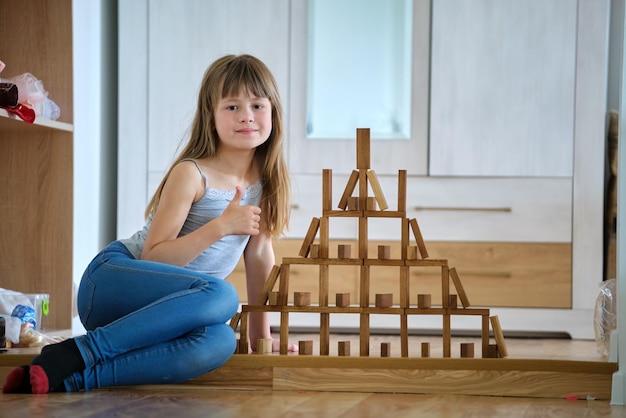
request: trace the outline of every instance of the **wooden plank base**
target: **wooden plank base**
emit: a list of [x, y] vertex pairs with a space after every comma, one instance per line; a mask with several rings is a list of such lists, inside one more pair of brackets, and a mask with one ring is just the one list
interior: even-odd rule
[[309, 391], [450, 394], [555, 398], [563, 399], [568, 395], [574, 395], [580, 398], [610, 399], [612, 374], [617, 370], [617, 364], [583, 361], [560, 360], [453, 358], [409, 358], [331, 357], [316, 356], [303, 358], [291, 355], [235, 355], [220, 369], [191, 380], [188, 384], [228, 389], [305, 390]]
[[[617, 363], [581, 360], [458, 358], [433, 358], [308, 356], [268, 354], [235, 354], [223, 367], [177, 386], [213, 389], [344, 392], [475, 395], [564, 399], [568, 396], [574, 396], [580, 399], [610, 400], [612, 375], [617, 369]], [[29, 363], [39, 350], [24, 349], [12, 354], [0, 354], [0, 378], [2, 382], [13, 367]]]

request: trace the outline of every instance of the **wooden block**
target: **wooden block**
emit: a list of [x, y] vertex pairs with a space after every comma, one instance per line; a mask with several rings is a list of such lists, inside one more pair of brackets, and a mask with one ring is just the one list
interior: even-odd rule
[[357, 169], [370, 169], [370, 128], [357, 128], [356, 132], [357, 164]]
[[240, 311], [239, 313], [238, 311], [231, 319], [230, 323], [230, 327], [234, 330], [236, 331], [240, 321], [241, 315]]
[[319, 227], [320, 219], [314, 217], [311, 221], [310, 225], [299, 252], [299, 255], [303, 257], [307, 257], [310, 249], [311, 244], [315, 241]]
[[459, 276], [455, 268], [450, 268], [449, 270], [450, 276], [456, 289], [462, 304], [465, 309], [470, 306], [468, 298], [464, 289]]
[[422, 342], [421, 345], [421, 357], [426, 358], [430, 357], [430, 343], [428, 342]]
[[431, 304], [432, 298], [431, 294], [418, 294], [417, 299], [418, 303], [418, 308], [424, 309], [431, 308]]
[[374, 170], [368, 170], [367, 177], [372, 188], [374, 195], [379, 207], [383, 211], [389, 207], [386, 201], [384, 194]]
[[358, 221], [358, 243], [359, 247], [358, 252], [358, 258], [364, 259], [368, 259], [368, 249], [369, 245], [368, 234], [368, 218], [364, 217], [360, 217]]
[[338, 258], [341, 259], [347, 259], [351, 258], [351, 245], [347, 244], [339, 244], [338, 247]]
[[464, 358], [473, 358], [474, 356], [474, 343], [461, 343], [460, 346], [461, 357]]
[[245, 354], [247, 354], [249, 350], [248, 337], [248, 325], [247, 327], [248, 321], [249, 313], [242, 310], [242, 313], [240, 319], [240, 329], [239, 333], [242, 347], [245, 346], [246, 352], [245, 350]]
[[371, 211], [376, 211], [377, 209], [377, 202], [375, 198], [376, 197], [367, 197], [366, 202], [366, 210]]
[[359, 185], [358, 194], [359, 200], [358, 207], [359, 205], [359, 210], [364, 211], [367, 206], [367, 199], [369, 190], [369, 186], [367, 180], [367, 169], [359, 169]]
[[402, 261], [407, 259], [407, 249], [409, 245], [409, 221], [406, 217], [402, 219], [401, 242], [401, 257]]
[[357, 197], [352, 197], [352, 196], [348, 198], [348, 210], [352, 211], [357, 210], [359, 210], [359, 198]]
[[300, 307], [305, 306], [309, 306], [311, 303], [311, 292], [294, 292], [294, 306], [298, 306]]
[[429, 256], [418, 224], [416, 219], [411, 219], [410, 224], [414, 234], [415, 239], [421, 255], [421, 259], [427, 259]]
[[487, 351], [487, 358], [498, 358], [501, 356], [500, 355], [497, 344], [489, 344]]
[[350, 341], [339, 341], [338, 344], [338, 355], [341, 356], [350, 356]]
[[369, 356], [369, 351], [370, 329], [370, 315], [367, 313], [361, 313], [360, 316], [359, 335], [360, 339], [359, 344], [359, 350], [360, 356], [365, 357]]
[[390, 357], [391, 353], [391, 343], [389, 342], [382, 342], [381, 345], [381, 357]]
[[309, 258], [313, 259], [317, 259], [320, 258], [321, 254], [321, 248], [319, 244], [311, 244], [309, 250]]
[[280, 313], [280, 355], [288, 355], [289, 339], [289, 311], [284, 311]]
[[406, 266], [400, 266], [400, 290], [399, 294], [400, 298], [400, 308], [410, 308], [410, 268]]
[[400, 323], [401, 321], [400, 330], [401, 357], [405, 358], [409, 356], [408, 332], [408, 315], [400, 315]]
[[280, 301], [279, 292], [275, 291], [271, 292], [270, 293], [268, 299], [268, 304], [271, 306], [278, 306]]
[[299, 342], [299, 355], [312, 355], [313, 353], [313, 341], [311, 340], [302, 340], [300, 341]]
[[320, 218], [319, 235], [319, 240], [320, 248], [319, 257], [323, 259], [329, 258], [330, 244], [330, 220], [328, 216], [324, 216]]
[[498, 316], [491, 316], [490, 319], [496, 342], [501, 357], [507, 357], [508, 355], [504, 338], [500, 325]]
[[449, 309], [457, 309], [458, 306], [457, 301], [457, 296], [456, 294], [453, 294], [449, 295], [449, 301], [448, 305]]
[[418, 258], [418, 251], [416, 246], [408, 246], [407, 249], [407, 254], [406, 259], [409, 260], [417, 260]]
[[407, 179], [407, 170], [398, 170], [398, 212], [406, 212], [406, 201]]
[[273, 339], [270, 338], [266, 339], [258, 339], [257, 342], [257, 348], [256, 352], [259, 354], [271, 354], [272, 352], [272, 340]]
[[485, 314], [481, 316], [481, 356], [484, 358], [489, 358], [490, 331], [489, 310]]
[[238, 339], [237, 342], [237, 350], [238, 354], [248, 354], [249, 352], [249, 345], [247, 341], [243, 341], [240, 339]]
[[444, 308], [448, 308], [449, 296], [450, 295], [449, 290], [449, 270], [448, 266], [442, 266], [442, 307]]
[[350, 304], [350, 293], [337, 293], [336, 296], [336, 306], [339, 307], [348, 307]]
[[345, 189], [339, 202], [338, 207], [344, 211], [348, 205], [349, 198], [351, 197], [353, 193], [357, 183], [359, 179], [359, 173], [357, 170], [353, 170], [349, 178]]
[[447, 314], [444, 314], [442, 319], [443, 319], [442, 339], [443, 357], [446, 358], [451, 358], [451, 315]]
[[318, 290], [319, 296], [318, 300], [319, 306], [323, 307], [328, 306], [329, 281], [329, 276], [330, 270], [329, 265], [319, 265], [319, 285]]
[[376, 307], [379, 308], [388, 308], [392, 306], [393, 304], [393, 295], [392, 293], [389, 293], [385, 294], [376, 294], [375, 299]]
[[391, 257], [391, 249], [390, 245], [379, 245], [378, 248], [378, 259], [390, 259]]
[[360, 266], [359, 287], [359, 307], [368, 307], [370, 298], [370, 271], [369, 266], [365, 265]]
[[328, 356], [330, 353], [330, 313], [320, 313], [320, 355], [324, 356]]
[[286, 306], [288, 303], [289, 287], [290, 269], [290, 265], [283, 264], [280, 269], [279, 290], [279, 296], [278, 305], [282, 306]]
[[332, 209], [332, 170], [328, 169], [323, 169], [322, 174], [322, 208], [325, 212]]
[[260, 298], [258, 302], [259, 305], [265, 305], [268, 301], [269, 293], [272, 291], [279, 276], [281, 267], [276, 265], [274, 265], [264, 285]]

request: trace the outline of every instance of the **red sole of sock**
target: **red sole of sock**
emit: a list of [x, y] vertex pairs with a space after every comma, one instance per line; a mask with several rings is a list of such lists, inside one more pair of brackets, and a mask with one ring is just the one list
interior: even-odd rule
[[23, 367], [18, 367], [9, 372], [7, 376], [4, 384], [2, 388], [2, 393], [15, 393], [19, 392], [23, 385], [25, 379], [29, 377], [25, 375], [27, 374]]
[[37, 365], [31, 365], [30, 370], [30, 381], [32, 388], [32, 393], [37, 394], [41, 394], [48, 393], [49, 387], [48, 377], [42, 367]]

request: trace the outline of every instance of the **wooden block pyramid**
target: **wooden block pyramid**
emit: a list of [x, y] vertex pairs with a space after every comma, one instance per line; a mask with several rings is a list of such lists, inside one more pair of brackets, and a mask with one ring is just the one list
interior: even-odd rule
[[[481, 357], [507, 357], [507, 352], [498, 317], [490, 315], [489, 308], [472, 308], [458, 273], [454, 267], [450, 267], [447, 259], [430, 259], [417, 219], [407, 219], [406, 202], [407, 170], [398, 170], [398, 198], [396, 211], [389, 210], [389, 206], [375, 172], [370, 166], [370, 129], [363, 128], [356, 131], [356, 169], [352, 171], [336, 209], [332, 207], [332, 172], [329, 168], [322, 171], [322, 215], [312, 219], [297, 257], [284, 257], [280, 266], [274, 266], [265, 284], [261, 298], [256, 305], [243, 305], [241, 313], [230, 322], [234, 329], [240, 325], [239, 354], [248, 354], [247, 318], [248, 312], [280, 312], [280, 355], [286, 355], [289, 335], [289, 314], [296, 312], [316, 313], [320, 315], [320, 355], [330, 355], [330, 315], [359, 314], [360, 356], [369, 356], [370, 338], [370, 314], [383, 314], [400, 316], [400, 351], [402, 357], [409, 357], [408, 330], [408, 317], [415, 315], [438, 315], [442, 316], [443, 357], [451, 357], [451, 318], [456, 315], [481, 316]], [[371, 257], [368, 253], [368, 222], [376, 218], [396, 218], [401, 220], [400, 243], [400, 259], [391, 259], [389, 246], [379, 246], [378, 253]], [[409, 302], [410, 288], [410, 269], [418, 267], [438, 268], [441, 272], [442, 305], [431, 307], [431, 295], [418, 295], [418, 306], [411, 306]], [[360, 267], [358, 304], [350, 305], [350, 294], [337, 294], [335, 306], [329, 304], [329, 269], [330, 265], [351, 265]], [[319, 267], [319, 299], [316, 304], [311, 304], [310, 295], [303, 292], [294, 292], [294, 300], [299, 301], [290, 306], [288, 302], [290, 269], [291, 265], [314, 265]], [[337, 258], [329, 258], [330, 236], [329, 219], [335, 217], [350, 217], [358, 219], [358, 247], [356, 257], [352, 257], [350, 245], [340, 245]], [[374, 266], [396, 266], [399, 270], [399, 305], [393, 305], [392, 294], [376, 294], [376, 305], [370, 306], [370, 269]], [[463, 345], [463, 355], [473, 356], [473, 346]], [[350, 355], [344, 342], [340, 342], [339, 355]], [[497, 343], [490, 345], [490, 324]], [[451, 293], [450, 280], [452, 282], [455, 293]], [[370, 188], [375, 196], [367, 196]], [[389, 351], [385, 344], [385, 358]], [[462, 306], [457, 306], [457, 296]]]

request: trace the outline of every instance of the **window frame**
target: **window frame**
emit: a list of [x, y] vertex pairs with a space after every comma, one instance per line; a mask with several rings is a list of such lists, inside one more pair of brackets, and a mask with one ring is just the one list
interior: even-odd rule
[[[306, 130], [307, 92], [307, 70], [308, 2], [313, 0], [291, 1], [291, 29], [289, 99], [287, 137], [289, 168], [295, 174], [320, 174], [322, 169], [327, 168], [339, 173], [350, 173], [356, 166], [356, 131], [353, 139], [320, 138], [307, 138]], [[409, 175], [427, 175], [428, 167], [429, 97], [431, 0], [413, 0], [413, 27], [411, 91], [411, 130], [409, 139], [371, 139], [371, 168], [381, 175], [396, 175], [399, 167], [409, 169]]]

